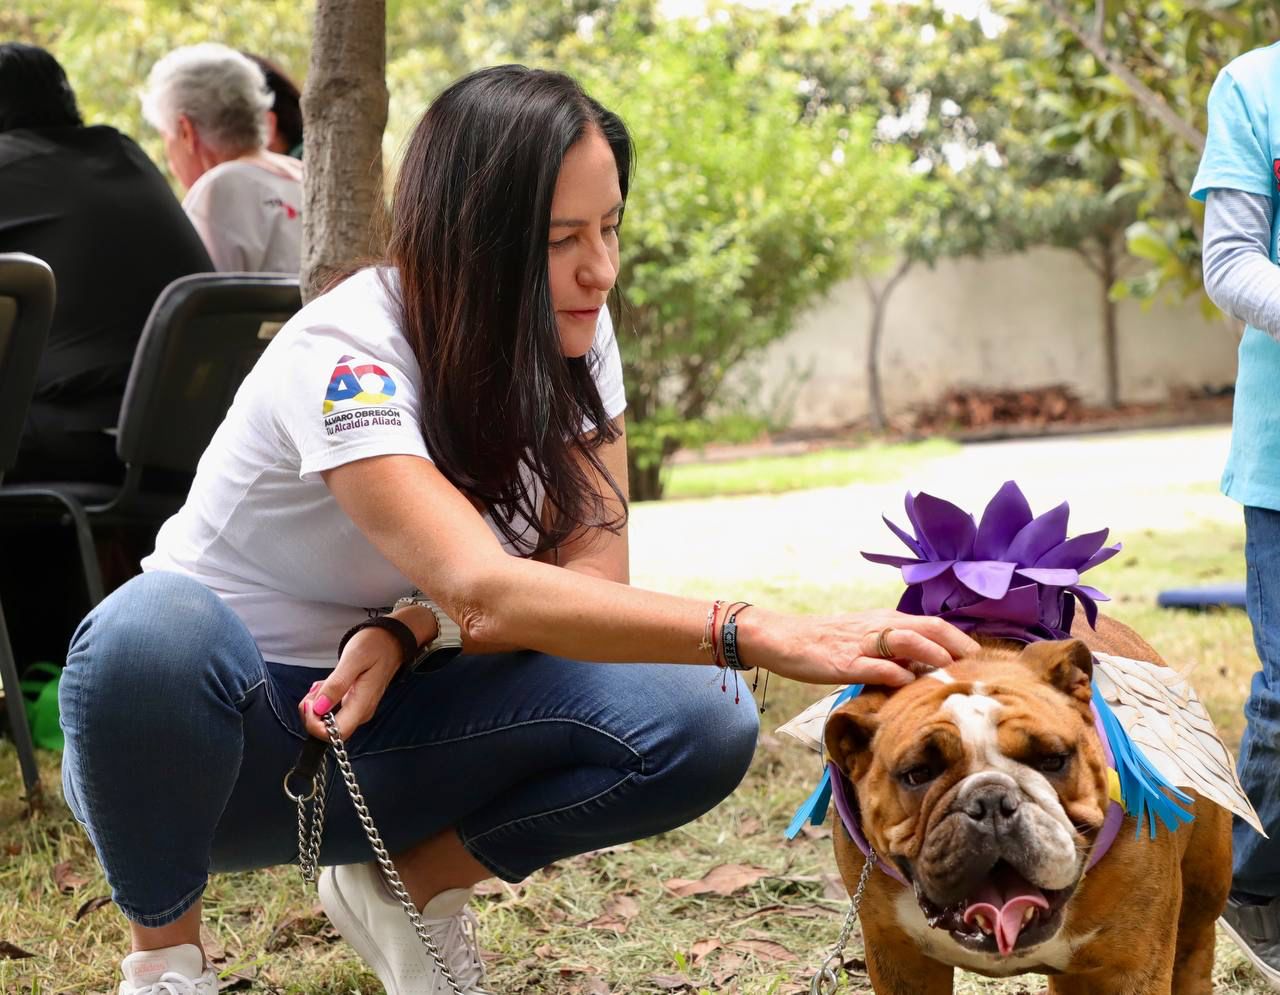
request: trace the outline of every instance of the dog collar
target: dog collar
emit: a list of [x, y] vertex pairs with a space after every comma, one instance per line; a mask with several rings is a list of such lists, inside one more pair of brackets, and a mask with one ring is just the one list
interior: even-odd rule
[[[1118, 795], [1119, 779], [1114, 767], [1115, 761], [1096, 707], [1093, 711], [1094, 724], [1106, 759], [1110, 802], [1101, 828], [1091, 850], [1086, 873], [1104, 857], [1116, 839], [1126, 814]], [[847, 835], [864, 856], [870, 856], [872, 850], [861, 829], [859, 819], [850, 797], [852, 790], [846, 778], [833, 761], [828, 760], [826, 772], [836, 810]], [[911, 887], [904, 875], [894, 866], [877, 854], [877, 866], [886, 875], [906, 887]]]

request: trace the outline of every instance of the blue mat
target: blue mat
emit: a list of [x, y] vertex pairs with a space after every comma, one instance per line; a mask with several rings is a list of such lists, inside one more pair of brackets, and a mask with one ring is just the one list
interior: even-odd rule
[[1158, 596], [1157, 603], [1159, 607], [1195, 610], [1203, 610], [1211, 608], [1235, 608], [1244, 609], [1246, 605], [1245, 585], [1241, 583], [1212, 585], [1202, 587], [1174, 589], [1161, 592]]

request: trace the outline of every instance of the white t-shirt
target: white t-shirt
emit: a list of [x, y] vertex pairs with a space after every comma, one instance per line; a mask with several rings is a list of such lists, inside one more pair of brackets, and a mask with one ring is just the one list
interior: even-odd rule
[[272, 156], [270, 169], [249, 160], [232, 160], [218, 164], [201, 175], [191, 186], [182, 205], [205, 245], [218, 272], [282, 272], [296, 274], [300, 271], [302, 184], [302, 163], [283, 156]]
[[[201, 459], [187, 502], [159, 531], [156, 550], [141, 563], [144, 571], [170, 570], [196, 578], [221, 596], [244, 622], [267, 660], [303, 666], [333, 667], [339, 637], [373, 608], [387, 607], [415, 586], [378, 552], [341, 509], [321, 478], [322, 471], [377, 454], [405, 454], [431, 458], [419, 427], [420, 374], [412, 350], [400, 330], [391, 298], [377, 270], [367, 268], [302, 308], [276, 336], [242, 384], [225, 419]], [[606, 413], [611, 420], [625, 409], [621, 362], [608, 311], [603, 309], [589, 359]], [[530, 487], [537, 507], [541, 508], [541, 487]]]

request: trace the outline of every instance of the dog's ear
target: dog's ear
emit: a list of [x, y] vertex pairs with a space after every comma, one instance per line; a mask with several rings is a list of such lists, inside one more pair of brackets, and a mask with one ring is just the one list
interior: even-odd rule
[[1093, 663], [1092, 654], [1081, 640], [1066, 640], [1033, 642], [1027, 645], [1020, 654], [1021, 661], [1046, 682], [1063, 692], [1086, 703], [1090, 700]]
[[866, 771], [872, 756], [871, 745], [879, 726], [878, 713], [888, 695], [883, 691], [866, 689], [861, 694], [838, 707], [828, 716], [824, 731], [824, 742], [828, 756], [851, 781], [857, 782]]

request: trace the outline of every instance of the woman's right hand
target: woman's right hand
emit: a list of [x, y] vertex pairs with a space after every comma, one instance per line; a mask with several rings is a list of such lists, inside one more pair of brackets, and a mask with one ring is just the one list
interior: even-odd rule
[[[979, 652], [979, 644], [955, 626], [938, 618], [879, 609], [834, 616], [802, 616], [771, 612], [754, 607], [740, 612], [737, 619], [739, 659], [747, 666], [759, 666], [784, 677], [811, 684], [866, 684], [895, 687], [911, 682], [917, 672], [946, 667], [956, 660]], [[891, 629], [886, 638], [892, 656], [888, 659], [878, 653], [880, 633]]]

